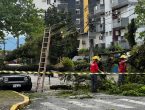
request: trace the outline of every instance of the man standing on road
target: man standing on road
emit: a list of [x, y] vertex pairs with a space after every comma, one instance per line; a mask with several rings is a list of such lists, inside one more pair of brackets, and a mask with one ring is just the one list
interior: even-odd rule
[[97, 74], [99, 69], [98, 66], [99, 57], [97, 56], [96, 56], [92, 57], [92, 59], [93, 61], [90, 66], [90, 71], [91, 73], [90, 72], [91, 82], [91, 92], [97, 92]]
[[119, 73], [120, 73], [122, 74], [119, 74], [118, 83], [119, 86], [124, 83], [125, 79], [125, 73], [127, 69], [126, 58], [128, 58], [124, 55], [121, 55], [119, 65], [119, 69], [118, 67], [119, 71], [118, 69]]

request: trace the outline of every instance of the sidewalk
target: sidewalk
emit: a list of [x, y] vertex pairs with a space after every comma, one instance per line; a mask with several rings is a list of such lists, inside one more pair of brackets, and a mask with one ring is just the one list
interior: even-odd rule
[[17, 94], [12, 91], [6, 91], [2, 90], [4, 91], [0, 91], [0, 110], [9, 110], [13, 104], [15, 104], [19, 102], [22, 102], [23, 101], [23, 97], [21, 97], [21, 96]]

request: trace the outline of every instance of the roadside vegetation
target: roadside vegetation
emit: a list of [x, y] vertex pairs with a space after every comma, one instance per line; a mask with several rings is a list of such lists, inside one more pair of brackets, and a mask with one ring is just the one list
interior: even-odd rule
[[0, 110], [6, 110], [10, 109], [10, 107], [14, 104], [19, 103], [17, 102], [22, 102], [23, 101], [23, 97], [20, 96], [12, 91], [0, 91]]

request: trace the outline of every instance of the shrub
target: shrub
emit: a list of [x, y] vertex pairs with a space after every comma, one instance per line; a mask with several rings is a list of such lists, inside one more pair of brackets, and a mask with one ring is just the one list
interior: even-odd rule
[[143, 74], [129, 74], [127, 77], [127, 81], [131, 83], [145, 84], [145, 75]]
[[137, 90], [139, 91], [137, 92], [145, 94], [145, 86], [143, 86]]
[[83, 54], [88, 55], [89, 50], [84, 48], [82, 50], [81, 48], [78, 52], [79, 54]]
[[132, 83], [128, 83], [130, 84], [121, 85], [120, 88], [121, 91], [125, 91], [136, 90], [142, 87], [142, 84]]
[[123, 91], [122, 95], [127, 96], [143, 96], [143, 94], [138, 92], [135, 90], [131, 90], [127, 91]]
[[77, 71], [89, 71], [89, 68], [90, 64], [84, 61], [76, 61], [78, 62], [74, 62], [74, 70]]
[[60, 64], [62, 64], [65, 69], [68, 70], [73, 70], [74, 69], [74, 65], [73, 61], [69, 58], [68, 57], [64, 57], [60, 60]]

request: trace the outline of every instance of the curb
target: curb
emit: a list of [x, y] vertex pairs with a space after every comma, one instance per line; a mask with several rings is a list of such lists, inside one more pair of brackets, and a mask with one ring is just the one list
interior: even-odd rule
[[30, 103], [30, 101], [29, 97], [26, 96], [15, 91], [12, 92], [16, 93], [24, 98], [24, 101], [22, 102], [17, 103], [13, 105], [12, 106], [10, 109], [11, 110], [20, 110], [18, 109], [22, 108]]

